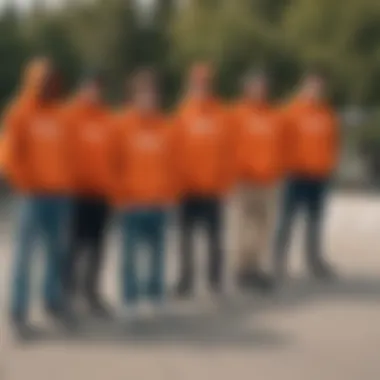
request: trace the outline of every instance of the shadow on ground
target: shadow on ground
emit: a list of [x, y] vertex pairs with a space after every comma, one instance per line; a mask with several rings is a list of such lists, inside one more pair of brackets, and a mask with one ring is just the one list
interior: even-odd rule
[[247, 304], [246, 300], [238, 299], [231, 299], [226, 301], [223, 306], [223, 312], [231, 315], [245, 313], [280, 312], [289, 309], [293, 309], [299, 307], [306, 307], [310, 304], [317, 302], [351, 302], [357, 304], [359, 308], [361, 303], [372, 303], [379, 304], [380, 300], [380, 278], [376, 277], [361, 276], [352, 276], [329, 282], [323, 283], [304, 277], [290, 280], [283, 288], [271, 295], [257, 297], [253, 297]]
[[212, 313], [195, 316], [177, 316], [173, 315], [152, 319], [143, 318], [138, 321], [128, 322], [117, 320], [105, 322], [97, 321], [87, 321], [87, 325], [76, 333], [69, 334], [57, 329], [40, 331], [32, 343], [33, 345], [41, 343], [88, 344], [112, 345], [116, 344], [137, 346], [146, 345], [152, 346], [157, 345], [179, 345], [203, 347], [227, 348], [280, 348], [290, 343], [290, 337], [278, 332], [258, 327], [254, 329], [248, 329], [238, 324], [234, 325]]
[[84, 320], [78, 332], [69, 334], [59, 329], [54, 329], [41, 331], [32, 343], [36, 344], [45, 343], [86, 344], [164, 345], [176, 345], [181, 344], [189, 346], [227, 348], [236, 347], [256, 349], [283, 349], [296, 342], [296, 337], [285, 332], [262, 326], [261, 320], [265, 320], [265, 316], [305, 307], [316, 302], [351, 302], [359, 307], [363, 303], [370, 303], [379, 304], [380, 298], [380, 278], [363, 278], [357, 277], [344, 279], [328, 284], [317, 283], [306, 278], [294, 279], [283, 289], [272, 295], [263, 296], [255, 295], [247, 295], [224, 300], [214, 309], [196, 313], [180, 314], [172, 311], [163, 316], [143, 319], [129, 323], [116, 319], [112, 321]]

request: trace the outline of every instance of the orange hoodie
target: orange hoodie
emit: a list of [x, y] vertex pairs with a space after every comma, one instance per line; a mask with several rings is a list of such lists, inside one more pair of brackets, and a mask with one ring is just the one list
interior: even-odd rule
[[99, 106], [86, 104], [78, 98], [67, 107], [66, 114], [69, 127], [70, 139], [70, 147], [71, 161], [74, 163], [72, 171], [74, 184], [74, 189], [77, 194], [92, 196], [107, 196], [112, 190], [114, 181], [115, 169], [114, 150], [116, 138], [116, 128], [114, 120], [112, 120], [110, 113], [104, 106]]
[[18, 178], [15, 172], [10, 167], [11, 164], [9, 155], [10, 153], [10, 142], [8, 136], [10, 128], [8, 124], [12, 124], [14, 119], [18, 117], [19, 114], [25, 111], [27, 107], [31, 107], [36, 101], [42, 82], [49, 65], [48, 59], [42, 58], [34, 58], [26, 67], [20, 87], [19, 92], [14, 100], [12, 100], [7, 108], [3, 121], [4, 127], [1, 140], [1, 165], [2, 173], [6, 176], [11, 176], [11, 171], [13, 178], [9, 178], [14, 184], [18, 183], [18, 187], [25, 187], [24, 178]]
[[7, 170], [12, 184], [18, 191], [35, 194], [56, 194], [65, 195], [70, 193], [72, 189], [70, 156], [69, 149], [69, 135], [66, 121], [59, 106], [36, 103], [32, 107], [18, 108], [12, 119], [7, 122], [8, 156]]
[[0, 177], [6, 177], [7, 173], [8, 153], [9, 146], [8, 141], [7, 134], [3, 131], [0, 136]]
[[278, 112], [277, 112], [267, 104], [260, 104], [250, 103], [246, 99], [233, 108], [233, 118], [237, 136], [236, 139], [236, 156], [237, 174], [240, 181], [264, 185], [270, 185], [278, 181], [284, 175], [284, 125]]
[[177, 195], [177, 187], [175, 168], [175, 158], [173, 154], [173, 130], [163, 115], [159, 113], [152, 115], [144, 115], [134, 109], [132, 109], [118, 119], [119, 125], [119, 145], [117, 149], [119, 153], [118, 163], [119, 177], [118, 185], [114, 187], [115, 191], [114, 196], [115, 203], [121, 207], [132, 206], [165, 206], [174, 202]]
[[5, 119], [6, 157], [6, 172], [12, 185], [19, 191], [31, 194], [68, 194], [71, 190], [71, 176], [68, 132], [67, 125], [60, 106], [53, 104], [44, 104], [38, 100], [38, 91], [44, 77], [43, 64], [36, 63], [34, 68], [29, 68], [25, 87], [30, 83], [30, 88], [26, 89], [12, 105]]
[[209, 196], [223, 196], [233, 183], [234, 175], [234, 165], [233, 161], [234, 141], [231, 127], [227, 113], [217, 100], [211, 99], [204, 102], [190, 101], [182, 106], [178, 111], [175, 120], [175, 137], [176, 143], [178, 172], [182, 195]]
[[305, 176], [313, 178], [325, 178], [330, 176], [334, 170], [337, 164], [339, 152], [339, 128], [336, 116], [329, 106], [321, 103], [315, 103], [299, 100], [299, 102], [290, 106], [284, 113], [286, 124], [287, 154], [287, 163], [289, 174]]
[[0, 175], [3, 176], [5, 168], [7, 152], [6, 151], [7, 147], [6, 146], [7, 144], [3, 134], [0, 138]]

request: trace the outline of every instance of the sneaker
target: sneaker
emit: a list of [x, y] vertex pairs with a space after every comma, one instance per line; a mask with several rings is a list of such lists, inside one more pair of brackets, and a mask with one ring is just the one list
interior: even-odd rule
[[20, 316], [12, 316], [11, 319], [12, 330], [15, 338], [18, 341], [24, 342], [32, 340], [35, 337], [36, 333], [35, 329], [32, 328], [26, 321], [24, 317]]
[[183, 283], [179, 283], [174, 292], [176, 297], [183, 299], [191, 298], [191, 297], [193, 294], [193, 290], [192, 286]]
[[112, 313], [110, 309], [106, 302], [98, 298], [93, 298], [95, 299], [90, 299], [88, 302], [88, 307], [90, 312], [92, 316], [104, 319], [108, 319], [112, 317]]
[[64, 306], [48, 305], [45, 308], [47, 315], [51, 318], [53, 322], [65, 328], [65, 330], [72, 331], [76, 330], [78, 326], [78, 320], [73, 311], [72, 308], [67, 305]]
[[256, 289], [262, 292], [267, 292], [272, 291], [274, 287], [274, 283], [273, 279], [269, 275], [265, 273], [260, 270], [254, 270], [249, 272], [241, 273], [238, 278], [238, 283], [241, 288], [246, 289]]
[[239, 273], [237, 277], [237, 282], [239, 287], [244, 289], [250, 286], [250, 273], [246, 271], [243, 271]]
[[282, 261], [283, 260], [280, 260], [275, 263], [275, 270], [274, 281], [275, 287], [279, 287], [284, 284], [288, 277], [288, 270], [287, 263]]
[[336, 279], [337, 275], [335, 271], [330, 265], [325, 262], [321, 260], [319, 260], [309, 265], [309, 270], [312, 276], [319, 280], [331, 281]]

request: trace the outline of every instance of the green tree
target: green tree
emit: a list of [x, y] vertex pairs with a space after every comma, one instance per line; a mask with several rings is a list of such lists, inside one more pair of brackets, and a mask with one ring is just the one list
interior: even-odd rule
[[3, 107], [7, 102], [10, 95], [13, 94], [19, 81], [19, 75], [27, 57], [29, 52], [28, 44], [24, 38], [20, 26], [20, 21], [16, 12], [13, 8], [8, 8], [0, 14], [0, 54], [1, 58], [0, 63], [0, 107]]
[[24, 32], [27, 37], [32, 54], [41, 54], [50, 56], [62, 73], [64, 79], [64, 83], [67, 90], [71, 90], [75, 84], [81, 69], [81, 58], [78, 51], [71, 41], [66, 29], [64, 14], [60, 11], [56, 12], [48, 11], [37, 1], [32, 13], [28, 15], [27, 21]]
[[[380, 29], [380, 4], [374, 0], [365, 0], [358, 2], [354, 0], [337, 0], [333, 2], [326, 0], [294, 0], [291, 7], [287, 8], [283, 18], [282, 26], [284, 43], [303, 65], [314, 63], [321, 63], [330, 69], [333, 77], [333, 84], [337, 92], [345, 94], [340, 101], [356, 103], [364, 102], [375, 97], [372, 84], [375, 77], [379, 75]], [[380, 92], [377, 90], [377, 98], [379, 99]]]
[[72, 43], [81, 56], [82, 65], [87, 68], [101, 68], [109, 73], [110, 81], [110, 96], [113, 100], [119, 98], [122, 90], [120, 83], [120, 78], [124, 77], [125, 73], [129, 71], [134, 67], [135, 56], [136, 24], [136, 19], [134, 10], [130, 1], [118, 0], [98, 0], [90, 3], [76, 2], [75, 0], [69, 3], [65, 11], [65, 18], [66, 32], [70, 37]]
[[276, 12], [270, 14], [267, 7], [263, 6], [264, 2], [254, 2], [250, 0], [238, 0], [234, 1], [222, 0], [210, 0], [206, 1], [194, 0], [182, 9], [172, 26], [172, 40], [175, 51], [175, 58], [179, 65], [184, 66], [195, 59], [206, 58], [214, 62], [221, 76], [220, 86], [223, 93], [230, 94], [236, 91], [236, 81], [243, 69], [253, 65], [258, 66], [267, 66], [281, 48], [279, 36], [280, 31], [274, 20]]

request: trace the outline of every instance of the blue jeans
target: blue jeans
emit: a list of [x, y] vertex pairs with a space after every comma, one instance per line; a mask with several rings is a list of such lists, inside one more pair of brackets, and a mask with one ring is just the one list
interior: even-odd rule
[[56, 308], [60, 306], [62, 293], [61, 284], [61, 278], [62, 262], [64, 258], [66, 242], [65, 239], [65, 228], [68, 221], [70, 209], [70, 202], [67, 198], [51, 196], [31, 196], [20, 199], [20, 211], [17, 232], [17, 242], [15, 256], [11, 302], [11, 310], [13, 318], [22, 319], [26, 318], [29, 306], [30, 271], [33, 252], [36, 240], [40, 238], [46, 250], [46, 264], [44, 286], [43, 290], [45, 306], [48, 308]]
[[292, 230], [297, 212], [301, 209], [306, 210], [307, 233], [306, 246], [306, 258], [309, 265], [313, 265], [321, 260], [321, 235], [323, 218], [325, 211], [327, 190], [329, 182], [327, 179], [319, 180], [313, 180], [301, 178], [291, 178], [288, 182], [285, 188], [275, 245], [275, 258], [278, 264], [283, 264], [287, 259], [287, 253]]
[[208, 281], [213, 290], [217, 292], [222, 289], [224, 262], [222, 240], [223, 206], [221, 201], [216, 198], [209, 198], [193, 196], [189, 196], [181, 200], [179, 208], [180, 242], [180, 277], [178, 287], [178, 291], [187, 291], [192, 289], [194, 284], [194, 256], [193, 232], [198, 226], [202, 227], [209, 240], [208, 265]]
[[167, 214], [165, 210], [160, 208], [154, 209], [133, 209], [122, 213], [122, 220], [123, 244], [121, 273], [123, 299], [125, 303], [130, 304], [134, 303], [139, 299], [141, 284], [138, 273], [138, 253], [140, 249], [144, 244], [148, 246], [150, 253], [149, 278], [148, 277], [147, 291], [149, 298], [157, 301], [161, 300], [164, 294], [165, 274], [165, 232], [167, 224]]

